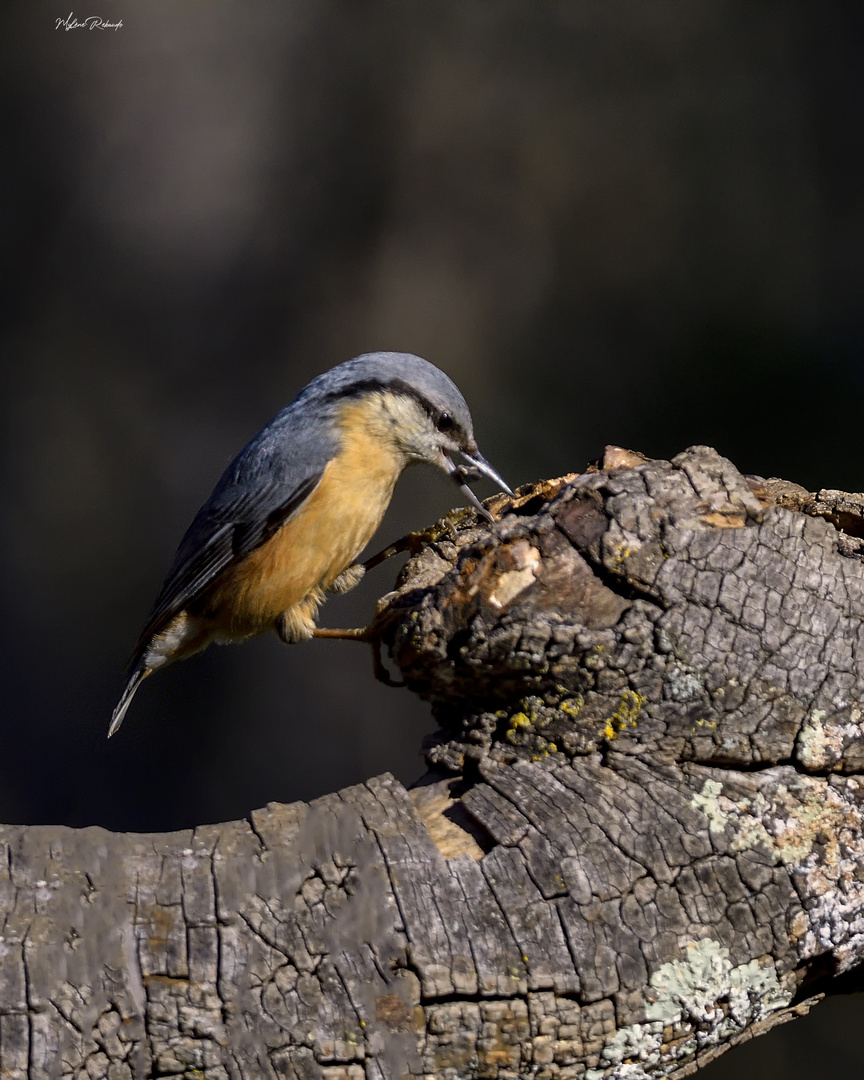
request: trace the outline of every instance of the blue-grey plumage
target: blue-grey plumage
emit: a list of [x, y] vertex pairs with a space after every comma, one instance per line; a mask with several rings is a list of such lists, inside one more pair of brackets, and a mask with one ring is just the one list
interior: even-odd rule
[[[314, 636], [317, 610], [326, 591], [343, 591], [360, 578], [348, 569], [377, 529], [400, 473], [410, 464], [426, 461], [452, 476], [475, 507], [489, 517], [465, 481], [482, 474], [510, 491], [477, 449], [470, 412], [461, 392], [443, 372], [417, 355], [375, 352], [358, 357], [319, 375], [232, 460], [185, 534], [130, 664], [130, 677], [112, 717], [109, 736], [118, 730], [138, 686], [151, 672], [218, 642], [236, 641], [273, 629], [289, 644]], [[459, 454], [471, 468], [455, 465], [452, 454]]]

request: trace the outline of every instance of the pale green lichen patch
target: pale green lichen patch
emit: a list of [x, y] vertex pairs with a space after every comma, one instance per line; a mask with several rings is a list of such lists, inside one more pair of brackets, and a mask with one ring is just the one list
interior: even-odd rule
[[823, 860], [830, 848], [830, 836], [823, 835], [833, 833], [843, 824], [838, 818], [843, 805], [840, 799], [826, 787], [824, 781], [802, 777], [796, 783], [793, 790], [779, 782], [769, 798], [760, 791], [752, 798], [730, 798], [723, 794], [723, 783], [706, 778], [700, 791], [691, 797], [690, 806], [702, 812], [708, 820], [710, 833], [717, 835], [731, 827], [730, 850], [737, 853], [761, 846], [771, 852], [781, 864], [792, 867], [803, 864], [818, 842]]
[[791, 867], [802, 866], [818, 842], [821, 862], [836, 862], [836, 836], [843, 824], [846, 810], [837, 795], [828, 788], [824, 781], [801, 778], [792, 792], [786, 784], [779, 784], [769, 799], [760, 792], [751, 800], [746, 799], [737, 804], [740, 814], [731, 847], [732, 851], [743, 851], [761, 844], [774, 852], [781, 863]]
[[864, 861], [864, 786], [858, 777], [832, 778], [798, 775], [788, 768], [764, 771], [757, 782], [762, 789], [749, 797], [727, 798], [715, 784], [705, 786], [696, 801], [717, 822], [726, 820], [731, 854], [759, 848], [795, 876], [796, 888], [812, 899], [806, 907], [790, 914], [788, 932], [802, 958], [832, 951], [838, 972], [860, 963], [858, 934], [864, 901], [864, 883], [860, 869]]
[[722, 784], [716, 781], [708, 779], [704, 783], [700, 792], [693, 795], [690, 801], [690, 806], [702, 812], [708, 819], [710, 831], [715, 834], [723, 833], [730, 818], [729, 813], [721, 806], [719, 798], [723, 789]]
[[[691, 797], [690, 805], [706, 815], [712, 835], [725, 831], [730, 854], [758, 848], [792, 873], [813, 902], [792, 916], [787, 929], [802, 956], [814, 955], [832, 949], [840, 971], [859, 962], [856, 949], [847, 945], [836, 946], [836, 940], [847, 933], [854, 942], [864, 901], [864, 889], [860, 869], [864, 859], [864, 802], [861, 782], [855, 777], [832, 779], [795, 774], [789, 767], [762, 772], [754, 795], [731, 797], [733, 787], [712, 779], [705, 780], [699, 793]], [[847, 931], [837, 929], [847, 924]]]
[[798, 757], [804, 767], [810, 769], [815, 769], [824, 767], [826, 745], [827, 740], [822, 722], [826, 715], [825, 710], [815, 709], [809, 716], [801, 728], [798, 741]]
[[670, 665], [667, 669], [665, 677], [665, 691], [672, 700], [683, 702], [689, 701], [705, 696], [705, 690], [704, 677], [680, 661]]
[[862, 737], [862, 711], [860, 705], [853, 703], [850, 707], [831, 714], [822, 709], [814, 709], [806, 719], [800, 730], [796, 744], [796, 756], [805, 769], [815, 771], [838, 770], [851, 763], [853, 772], [856, 761], [860, 761]]
[[791, 994], [780, 986], [773, 963], [761, 964], [757, 959], [733, 968], [727, 947], [711, 939], [705, 939], [687, 946], [685, 958], [664, 964], [651, 978], [650, 985], [656, 997], [646, 1008], [646, 1017], [650, 1020], [674, 1023], [684, 1020], [702, 1024], [727, 1018], [739, 1025], [757, 1020], [788, 1004]]
[[[601, 1056], [603, 1067], [587, 1070], [584, 1080], [647, 1080], [648, 1070], [663, 1064], [692, 1057], [700, 1049], [723, 1041], [736, 1031], [788, 1005], [793, 993], [780, 985], [773, 962], [755, 960], [736, 966], [732, 965], [727, 948], [710, 938], [688, 944], [683, 958], [663, 965], [651, 976], [645, 1022], [620, 1028], [604, 1047]], [[674, 1041], [664, 1045], [664, 1032], [672, 1026], [677, 1031]]]
[[765, 826], [763, 819], [770, 809], [770, 802], [759, 792], [753, 800], [742, 799], [737, 806], [736, 824], [735, 832], [730, 844], [730, 851], [739, 852], [754, 849], [761, 846], [779, 857], [774, 840]]

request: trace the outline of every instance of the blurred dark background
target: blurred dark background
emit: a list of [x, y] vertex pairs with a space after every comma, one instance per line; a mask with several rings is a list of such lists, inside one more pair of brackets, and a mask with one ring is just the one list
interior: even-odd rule
[[[512, 485], [579, 469], [610, 441], [665, 457], [699, 441], [713, 444], [745, 471], [854, 491], [864, 486], [859, 440], [864, 384], [864, 5], [826, 0], [479, 2], [105, 0], [74, 13], [124, 21], [120, 31], [55, 30], [70, 4], [6, 0], [0, 48], [4, 150], [0, 167], [0, 255], [6, 280], [2, 377], [3, 607], [0, 671], [5, 717], [0, 789], [0, 820], [158, 831], [240, 816], [268, 801], [313, 797], [388, 769], [408, 783], [422, 771], [419, 742], [432, 725], [425, 705], [374, 682], [366, 648], [324, 641], [288, 650], [274, 639], [209, 652], [146, 682], [118, 738], [104, 741], [126, 659], [185, 527], [232, 454], [316, 373], [364, 350], [416, 351], [451, 373], [471, 404], [482, 449]], [[842, 1059], [830, 1025], [849, 1027], [828, 1009], [726, 1060], [771, 1076], [828, 1076], [864, 1062]], [[462, 497], [442, 477], [418, 470], [403, 478], [379, 544], [436, 519]], [[358, 591], [325, 607], [323, 625], [363, 624], [396, 572], [385, 564]], [[834, 1068], [822, 1074], [801, 1049], [822, 1039], [834, 1046]]]

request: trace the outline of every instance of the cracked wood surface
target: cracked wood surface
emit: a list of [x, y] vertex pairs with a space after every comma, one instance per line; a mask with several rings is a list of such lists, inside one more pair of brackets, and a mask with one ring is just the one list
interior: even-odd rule
[[694, 448], [666, 463], [612, 448], [599, 468], [494, 499], [495, 526], [459, 513], [433, 529], [379, 609], [377, 623], [403, 679], [432, 703], [442, 728], [426, 747], [430, 773], [410, 792], [387, 775], [306, 804], [272, 805], [243, 821], [150, 837], [51, 827], [0, 827], [0, 1076], [7, 1077], [288, 1077], [342, 1080], [513, 1078], [611, 1080], [688, 1075], [732, 1045], [804, 1012], [824, 993], [856, 987], [864, 946], [864, 758], [861, 497], [744, 476], [711, 449]]

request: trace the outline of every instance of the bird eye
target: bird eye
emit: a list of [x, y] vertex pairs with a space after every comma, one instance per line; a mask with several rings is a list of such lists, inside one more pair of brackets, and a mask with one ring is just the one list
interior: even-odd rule
[[449, 413], [443, 412], [437, 417], [436, 426], [439, 431], [443, 433], [452, 430], [454, 426], [454, 421]]

